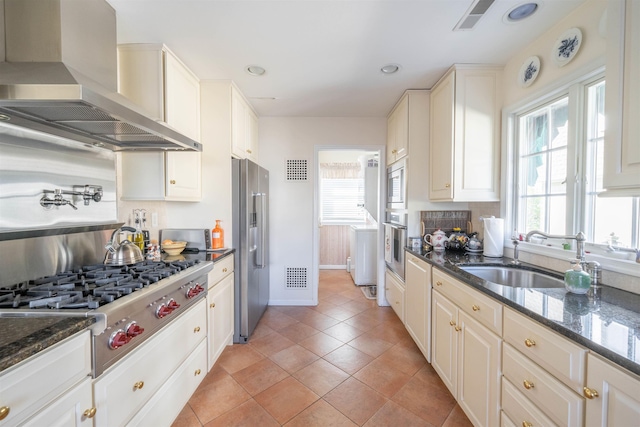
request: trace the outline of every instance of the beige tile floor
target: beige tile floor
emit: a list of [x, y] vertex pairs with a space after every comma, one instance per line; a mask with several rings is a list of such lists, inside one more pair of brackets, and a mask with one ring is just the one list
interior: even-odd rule
[[349, 274], [341, 270], [322, 270], [320, 274], [319, 305], [314, 307], [269, 306], [248, 344], [228, 346], [174, 422], [173, 427], [256, 426], [443, 426], [448, 427], [472, 425], [437, 375], [416, 346], [391, 307], [378, 307], [375, 301], [366, 299], [361, 290], [354, 285]]

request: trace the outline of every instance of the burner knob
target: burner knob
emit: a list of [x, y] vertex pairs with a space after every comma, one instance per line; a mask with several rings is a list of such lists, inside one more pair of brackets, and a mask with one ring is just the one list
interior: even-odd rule
[[164, 304], [161, 304], [156, 310], [156, 317], [161, 318], [162, 318], [172, 313], [172, 309], [168, 307]]
[[109, 340], [108, 344], [111, 349], [116, 349], [121, 347], [129, 342], [131, 338], [126, 334], [124, 330], [120, 329], [112, 334]]
[[132, 322], [128, 325], [127, 326], [126, 331], [126, 335], [131, 338], [132, 338], [141, 334], [144, 332], [144, 328], [140, 327], [136, 322]]
[[174, 310], [180, 307], [180, 303], [179, 305], [173, 298], [168, 301], [167, 306], [169, 308], [172, 310]]
[[188, 298], [192, 298], [198, 295], [201, 291], [198, 287], [200, 285], [195, 285], [197, 286], [190, 287], [187, 289], [186, 296]]

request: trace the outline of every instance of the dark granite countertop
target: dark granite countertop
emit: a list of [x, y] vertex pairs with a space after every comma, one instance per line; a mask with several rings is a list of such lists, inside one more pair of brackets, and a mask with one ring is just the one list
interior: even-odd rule
[[91, 317], [48, 315], [27, 316], [18, 314], [2, 313], [0, 317], [0, 372], [57, 343], [77, 333], [86, 329], [95, 323], [95, 318]]
[[[74, 334], [90, 327], [96, 322], [96, 318], [60, 313], [54, 315], [10, 312], [11, 310], [0, 311], [0, 372], [12, 366]], [[234, 253], [236, 249], [228, 249], [224, 251], [201, 253], [184, 253], [175, 257], [163, 256], [163, 260], [180, 259], [198, 259], [203, 262], [212, 261], [215, 269], [215, 263]]]
[[[563, 288], [515, 288], [493, 284], [464, 271], [457, 266], [464, 265], [505, 265], [511, 262], [511, 258], [486, 258], [480, 255], [446, 251], [440, 254], [429, 251], [416, 251], [409, 248], [404, 248], [409, 252], [474, 288], [539, 322], [579, 344], [640, 376], [640, 295], [603, 285], [594, 293], [590, 291], [587, 295], [579, 295], [568, 292]], [[545, 269], [531, 264], [521, 263], [518, 268], [543, 270]], [[548, 270], [551, 274], [561, 279], [564, 275]]]

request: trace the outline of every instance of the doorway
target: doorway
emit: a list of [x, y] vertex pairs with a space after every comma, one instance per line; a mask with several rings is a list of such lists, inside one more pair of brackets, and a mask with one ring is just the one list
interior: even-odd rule
[[[381, 198], [384, 182], [382, 178], [384, 174], [384, 147], [315, 147], [315, 169], [316, 173], [314, 203], [314, 263], [313, 270], [314, 284], [318, 283], [320, 270], [346, 270], [350, 272], [355, 286], [366, 291], [365, 287], [373, 287], [372, 292], [363, 292], [371, 298], [379, 300], [378, 284], [384, 284], [384, 268], [380, 269], [380, 265], [384, 266], [382, 246], [383, 234], [381, 229], [384, 212]], [[318, 301], [317, 286], [315, 286], [314, 303]]]

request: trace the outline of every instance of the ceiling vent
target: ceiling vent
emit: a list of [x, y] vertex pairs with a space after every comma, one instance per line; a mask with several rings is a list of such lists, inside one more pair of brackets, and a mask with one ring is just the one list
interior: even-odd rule
[[453, 29], [454, 31], [465, 30], [471, 30], [494, 2], [496, 0], [475, 0], [470, 7], [463, 16]]

